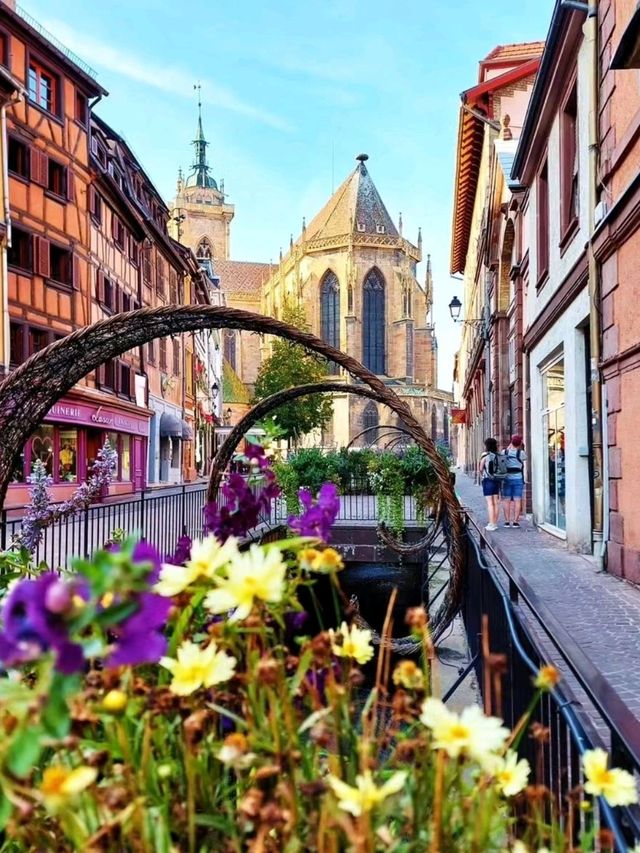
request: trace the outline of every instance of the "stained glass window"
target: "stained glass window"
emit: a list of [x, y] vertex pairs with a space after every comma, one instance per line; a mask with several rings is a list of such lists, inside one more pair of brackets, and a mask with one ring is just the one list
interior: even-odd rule
[[371, 429], [371, 432], [366, 434], [363, 438], [365, 444], [374, 443], [377, 438], [378, 432], [372, 429], [379, 425], [379, 416], [377, 407], [374, 402], [369, 402], [365, 408], [363, 414], [363, 429]]
[[211, 245], [207, 239], [203, 238], [198, 245], [196, 252], [196, 257], [199, 259], [212, 259], [212, 252]]
[[385, 289], [384, 280], [379, 270], [373, 269], [368, 274], [364, 282], [363, 295], [363, 364], [374, 373], [379, 375], [385, 373]]
[[[333, 272], [328, 271], [323, 278], [320, 291], [321, 309], [321, 337], [325, 342], [338, 349], [340, 348], [340, 318], [339, 285], [338, 279]], [[335, 374], [339, 369], [338, 365], [333, 362], [329, 362], [328, 369], [330, 373]]]

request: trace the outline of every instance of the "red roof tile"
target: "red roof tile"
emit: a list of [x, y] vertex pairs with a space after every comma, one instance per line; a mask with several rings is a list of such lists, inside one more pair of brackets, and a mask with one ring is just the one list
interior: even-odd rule
[[498, 63], [527, 60], [541, 56], [545, 45], [545, 41], [537, 41], [533, 42], [528, 42], [496, 46], [481, 63]]
[[220, 279], [220, 287], [223, 292], [231, 296], [249, 297], [260, 298], [262, 285], [267, 281], [271, 274], [273, 269], [272, 265], [267, 263], [236, 261], [215, 261], [214, 266], [214, 272]]

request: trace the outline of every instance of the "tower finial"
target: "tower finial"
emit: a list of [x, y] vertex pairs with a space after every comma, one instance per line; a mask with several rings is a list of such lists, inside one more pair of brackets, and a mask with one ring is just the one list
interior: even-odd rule
[[418, 248], [421, 249], [422, 249], [422, 234], [421, 229], [419, 226], [418, 237]]
[[399, 225], [398, 229], [400, 234], [400, 236], [402, 236], [403, 226], [402, 212], [400, 212], [399, 215]]

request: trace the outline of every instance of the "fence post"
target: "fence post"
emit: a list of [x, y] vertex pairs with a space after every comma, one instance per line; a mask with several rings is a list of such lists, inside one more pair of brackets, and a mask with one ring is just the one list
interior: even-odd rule
[[140, 493], [140, 535], [142, 540], [146, 540], [145, 522], [146, 524], [145, 511], [145, 491], [143, 488]]
[[84, 513], [84, 526], [83, 549], [85, 559], [89, 559], [89, 508], [85, 506]]
[[1, 513], [0, 530], [0, 546], [2, 550], [5, 550], [7, 546], [7, 511], [3, 508]]
[[184, 483], [182, 486], [182, 503], [181, 507], [182, 521], [182, 535], [185, 536], [187, 535], [186, 512], [186, 486]]

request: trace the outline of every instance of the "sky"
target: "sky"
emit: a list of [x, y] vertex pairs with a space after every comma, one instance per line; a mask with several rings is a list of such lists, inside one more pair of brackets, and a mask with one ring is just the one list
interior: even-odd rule
[[[478, 62], [497, 45], [545, 38], [554, 0], [493, 0], [482, 5], [475, 0], [397, 0], [326, 0], [311, 2], [247, 0], [112, 0], [108, 3], [88, 3], [84, 0], [23, 0], [26, 10], [97, 71], [97, 79], [110, 94], [95, 110], [125, 138], [168, 203], [174, 194], [178, 168], [189, 169], [198, 111], [194, 83], [201, 81], [204, 131], [209, 143], [209, 162], [215, 179], [224, 178], [228, 201], [236, 206], [231, 235], [231, 257], [236, 260], [272, 261], [300, 232], [303, 215], [309, 221], [354, 167], [357, 154], [369, 154], [368, 169], [394, 221], [402, 212], [404, 236], [415, 242], [422, 227], [424, 255], [431, 252], [434, 276], [435, 318], [439, 347], [439, 386], [451, 389], [453, 359], [460, 333], [449, 317], [448, 302], [462, 289], [449, 275], [452, 201], [460, 92], [477, 82]], [[424, 280], [424, 262], [417, 273]]]

